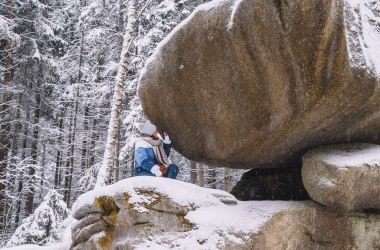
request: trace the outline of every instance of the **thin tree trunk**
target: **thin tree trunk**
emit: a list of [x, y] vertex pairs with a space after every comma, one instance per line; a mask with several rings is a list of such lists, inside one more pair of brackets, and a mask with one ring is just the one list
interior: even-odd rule
[[225, 168], [224, 185], [225, 183], [224, 187], [225, 191], [230, 192], [232, 189], [232, 184], [233, 186], [232, 179], [232, 173], [233, 175], [232, 169], [228, 168]]
[[[46, 144], [43, 144], [43, 149], [41, 165], [41, 172], [42, 170], [40, 182], [40, 187], [44, 187], [45, 171], [46, 154]], [[39, 191], [39, 199], [42, 200], [43, 200], [43, 194], [41, 188]]]
[[95, 117], [92, 123], [91, 139], [91, 141], [89, 153], [90, 154], [89, 159], [89, 167], [92, 167], [95, 163], [95, 150], [97, 134], [95, 130], [95, 129], [97, 125], [97, 120]]
[[123, 38], [123, 45], [117, 74], [112, 103], [111, 114], [107, 135], [106, 145], [102, 165], [99, 171], [95, 188], [110, 184], [112, 171], [111, 171], [113, 163], [117, 144], [119, 127], [125, 92], [128, 69], [128, 54], [134, 38], [134, 29], [137, 23], [137, 0], [130, 0], [128, 7], [128, 23]]
[[204, 169], [204, 165], [200, 163], [199, 166], [199, 185], [200, 187], [204, 187], [205, 181]]
[[61, 181], [60, 182], [62, 159], [62, 154], [60, 146], [63, 139], [62, 137], [63, 133], [63, 118], [65, 113], [63, 109], [61, 112], [61, 115], [59, 119], [59, 125], [58, 123], [59, 133], [60, 133], [58, 138], [57, 145], [57, 149], [56, 164], [54, 180], [54, 188], [57, 189], [59, 188]]
[[[88, 163], [88, 137], [90, 136], [90, 132], [88, 132], [88, 135], [84, 134], [84, 136], [82, 144], [81, 157], [82, 157], [81, 162], [81, 169], [83, 175], [86, 169], [87, 169]], [[89, 113], [89, 107], [87, 106], [83, 109], [85, 109], [84, 118], [84, 125], [83, 125], [85, 134], [89, 129], [89, 123], [88, 119]]]
[[191, 172], [190, 175], [191, 179], [191, 183], [196, 184], [197, 182], [197, 173], [196, 162], [194, 161], [190, 161], [190, 168]]
[[78, 87], [76, 95], [76, 99], [73, 118], [71, 131], [70, 138], [70, 149], [68, 165], [68, 173], [65, 177], [66, 179], [65, 184], [66, 184], [65, 188], [66, 198], [66, 203], [69, 208], [70, 204], [71, 194], [72, 182], [72, 178], [74, 166], [74, 151], [75, 147], [76, 129], [77, 118], [79, 103], [79, 89]]
[[[115, 174], [114, 183], [118, 181], [119, 181], [120, 161], [119, 162], [120, 150], [120, 141], [121, 135], [120, 137], [121, 129], [121, 124], [119, 124], [118, 129], [118, 139], [116, 143], [117, 143], [116, 148], [115, 156], [114, 171]], [[121, 123], [121, 120], [119, 120], [119, 123]]]
[[34, 198], [35, 190], [35, 175], [36, 167], [38, 163], [37, 159], [38, 153], [39, 129], [40, 114], [41, 106], [41, 101], [40, 88], [42, 84], [43, 75], [42, 61], [40, 61], [38, 68], [38, 75], [36, 84], [35, 105], [33, 123], [34, 128], [33, 129], [33, 135], [31, 148], [32, 164], [29, 169], [29, 173], [28, 173], [30, 180], [30, 185], [29, 192], [27, 193], [26, 210], [28, 215], [33, 213]]

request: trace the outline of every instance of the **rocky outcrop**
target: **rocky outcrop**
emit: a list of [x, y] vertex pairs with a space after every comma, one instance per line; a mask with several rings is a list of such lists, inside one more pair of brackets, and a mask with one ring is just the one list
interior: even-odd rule
[[377, 250], [380, 246], [380, 215], [359, 213], [353, 214], [335, 211], [311, 201], [294, 201], [290, 202], [278, 201], [255, 201], [239, 202], [232, 196], [225, 192], [203, 188], [190, 184], [164, 178], [148, 177], [133, 177], [94, 191], [89, 192], [79, 197], [73, 207], [73, 216], [78, 220], [72, 228], [72, 249], [84, 250], [89, 249], [206, 249], [258, 249], [262, 250], [303, 249], [356, 249]]
[[241, 178], [234, 187], [231, 192], [238, 200], [246, 201], [249, 200], [307, 200], [309, 197], [302, 183], [301, 175], [301, 171], [297, 169], [287, 169], [284, 168], [280, 169], [253, 169], [243, 174]]
[[348, 211], [369, 211], [376, 210], [380, 211], [380, 146], [369, 144], [345, 144], [341, 145], [336, 145], [320, 147], [312, 150], [303, 157], [302, 178], [305, 188], [312, 199], [318, 202], [339, 210]]
[[170, 130], [174, 147], [189, 159], [238, 168], [300, 167], [302, 155], [310, 148], [321, 145], [348, 142], [360, 142], [380, 143], [380, 102], [379, 79], [373, 59], [377, 55], [368, 51], [379, 51], [378, 43], [371, 44], [365, 38], [380, 35], [373, 17], [369, 19], [361, 10], [376, 11], [369, 8], [374, 1], [355, 1], [362, 6], [357, 8], [348, 1], [338, 0], [261, 0], [257, 1], [243, 0], [218, 0], [200, 7], [166, 39], [150, 60], [141, 76], [139, 88], [139, 94], [146, 116], [161, 129]]
[[73, 217], [78, 220], [72, 228], [72, 249], [84, 250], [101, 249], [131, 249], [135, 246], [146, 241], [151, 237], [169, 232], [176, 233], [189, 231], [195, 227], [185, 217], [188, 213], [200, 207], [214, 206], [223, 204], [236, 205], [237, 201], [232, 195], [221, 191], [200, 188], [194, 185], [172, 180], [165, 178], [137, 177], [121, 181], [114, 185], [105, 187], [85, 194], [79, 197], [73, 208]]

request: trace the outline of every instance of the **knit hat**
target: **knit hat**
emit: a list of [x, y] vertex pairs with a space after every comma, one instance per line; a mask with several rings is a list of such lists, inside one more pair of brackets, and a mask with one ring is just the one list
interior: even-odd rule
[[156, 130], [156, 126], [150, 123], [151, 122], [146, 122], [144, 123], [143, 123], [139, 125], [139, 129], [141, 134], [145, 134], [150, 136], [153, 135], [153, 134]]

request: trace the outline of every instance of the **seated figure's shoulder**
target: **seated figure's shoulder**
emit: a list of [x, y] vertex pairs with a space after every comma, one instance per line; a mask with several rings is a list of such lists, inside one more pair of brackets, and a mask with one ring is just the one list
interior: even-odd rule
[[152, 148], [152, 145], [150, 144], [146, 141], [141, 138], [138, 138], [135, 142], [135, 149], [140, 148]]

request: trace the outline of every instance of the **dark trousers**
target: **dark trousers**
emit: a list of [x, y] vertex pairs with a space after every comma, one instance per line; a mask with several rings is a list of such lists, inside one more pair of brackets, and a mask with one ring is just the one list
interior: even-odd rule
[[[168, 167], [168, 171], [166, 175], [163, 175], [163, 177], [174, 179], [176, 179], [177, 175], [178, 175], [179, 169], [177, 165], [175, 164], [170, 164]], [[155, 176], [154, 174], [149, 171], [143, 170], [145, 169], [140, 168], [139, 170], [135, 172], [135, 176]]]

